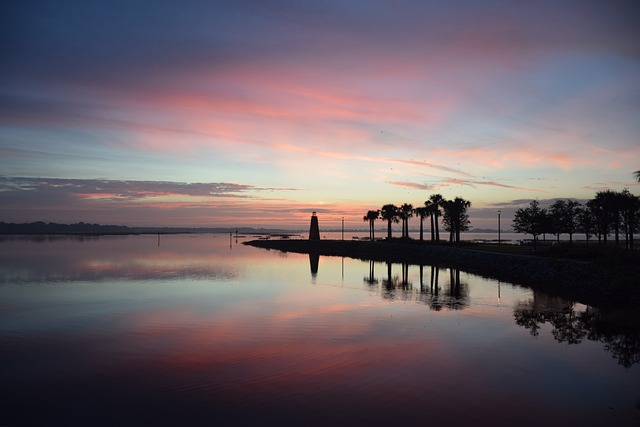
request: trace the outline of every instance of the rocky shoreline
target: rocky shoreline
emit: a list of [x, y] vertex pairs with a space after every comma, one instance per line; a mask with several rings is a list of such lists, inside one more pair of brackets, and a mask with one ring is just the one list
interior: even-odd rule
[[592, 262], [552, 258], [534, 255], [520, 255], [488, 252], [444, 244], [433, 244], [429, 242], [365, 241], [318, 240], [254, 240], [245, 242], [246, 245], [286, 252], [309, 253], [327, 256], [339, 256], [359, 259], [423, 265], [437, 265], [448, 268], [455, 268], [481, 276], [525, 286], [564, 298], [599, 307], [608, 306], [640, 307], [640, 266], [613, 266]]

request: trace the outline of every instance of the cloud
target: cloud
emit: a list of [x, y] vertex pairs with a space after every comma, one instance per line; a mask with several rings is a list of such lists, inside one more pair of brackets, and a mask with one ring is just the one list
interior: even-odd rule
[[[329, 212], [339, 210], [335, 204], [318, 205], [289, 199], [263, 196], [285, 192], [296, 192], [300, 189], [289, 187], [259, 187], [247, 184], [219, 182], [215, 183], [194, 183], [155, 181], [123, 181], [115, 180], [0, 177], [0, 203], [3, 207], [3, 222], [27, 222], [37, 220], [61, 222], [76, 222], [80, 221], [130, 225], [233, 226], [241, 225], [292, 228], [308, 225], [309, 215], [314, 210]], [[342, 209], [343, 215], [350, 210]]]
[[512, 189], [520, 191], [527, 191], [547, 193], [548, 191], [540, 189], [525, 187], [514, 186], [496, 182], [492, 181], [475, 181], [474, 183], [478, 185], [494, 186], [497, 187]]
[[465, 172], [460, 170], [440, 165], [429, 163], [425, 161], [401, 160], [390, 160], [393, 162], [421, 166], [432, 168], [448, 172], [452, 172], [458, 174], [472, 178], [474, 175]]
[[253, 198], [257, 192], [272, 191], [296, 191], [296, 188], [265, 188], [244, 184], [220, 182], [216, 183], [192, 183], [157, 181], [129, 181], [85, 179], [35, 178], [0, 177], [0, 199], [6, 206], [18, 201], [23, 203], [30, 199], [34, 203], [46, 200], [50, 205], [60, 206], [74, 199], [76, 203], [101, 202], [119, 203], [144, 202], [150, 205], [155, 199], [156, 203], [167, 204], [192, 200], [211, 200], [221, 198]]
[[621, 181], [597, 182], [592, 185], [584, 186], [581, 188], [595, 192], [610, 190], [620, 190], [626, 188], [640, 187], [640, 183], [631, 179], [627, 182]]
[[[639, 153], [637, 146], [638, 65], [640, 29], [633, 20], [635, 3], [624, 1], [511, 2], [500, 0], [484, 5], [465, 0], [453, 6], [440, 2], [401, 0], [392, 4], [385, 1], [262, 2], [255, 0], [232, 2], [192, 0], [184, 7], [165, 2], [115, 0], [108, 5], [72, 0], [55, 3], [36, 0], [9, 3], [0, 16], [0, 63], [0, 149], [7, 175], [82, 178], [109, 177], [110, 185], [93, 180], [65, 185], [34, 183], [31, 192], [3, 192], [4, 201], [25, 201], [34, 210], [34, 194], [58, 209], [74, 206], [101, 208], [136, 204], [140, 211], [152, 206], [168, 214], [181, 205], [206, 222], [207, 209], [227, 221], [244, 218], [259, 220], [258, 204], [276, 221], [287, 222], [276, 215], [295, 215], [277, 203], [303, 211], [317, 200], [341, 199], [336, 213], [357, 203], [367, 204], [394, 197], [386, 186], [428, 191], [454, 186], [466, 192], [510, 199], [515, 191], [543, 192], [551, 187], [529, 186], [524, 175], [544, 176], [557, 182], [560, 191], [600, 186], [592, 182], [625, 181], [611, 172], [626, 169]], [[292, 181], [301, 189], [299, 198], [264, 198], [265, 191], [286, 191]], [[225, 185], [236, 182], [256, 183], [245, 187]], [[212, 207], [216, 198], [230, 205]]]
[[399, 186], [408, 187], [416, 189], [425, 190], [433, 190], [439, 187], [438, 186], [437, 184], [422, 184], [410, 182], [389, 181], [388, 183], [392, 185]]
[[540, 189], [515, 186], [492, 181], [469, 180], [452, 178], [445, 178], [433, 184], [423, 184], [411, 182], [389, 181], [388, 183], [392, 185], [408, 187], [417, 189], [432, 190], [458, 185], [474, 187], [479, 186], [487, 186], [505, 188], [520, 191], [548, 193], [548, 191]]

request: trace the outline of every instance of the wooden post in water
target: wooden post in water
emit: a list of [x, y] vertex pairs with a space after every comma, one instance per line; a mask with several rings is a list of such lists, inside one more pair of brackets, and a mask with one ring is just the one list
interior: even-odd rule
[[316, 215], [316, 212], [314, 211], [311, 218], [309, 236], [309, 240], [320, 240], [320, 235], [319, 230], [318, 219]]

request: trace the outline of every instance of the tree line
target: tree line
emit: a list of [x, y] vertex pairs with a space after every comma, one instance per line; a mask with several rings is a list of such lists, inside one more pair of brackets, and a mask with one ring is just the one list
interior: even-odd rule
[[[558, 199], [547, 208], [542, 208], [537, 200], [531, 201], [528, 207], [516, 210], [512, 226], [515, 232], [533, 235], [535, 248], [539, 235], [546, 239], [546, 234], [554, 234], [559, 242], [560, 234], [568, 234], [569, 244], [573, 244], [573, 235], [577, 233], [585, 234], [587, 243], [595, 236], [600, 244], [607, 244], [609, 235], [613, 234], [616, 246], [620, 244], [620, 235], [624, 236], [625, 245], [629, 250], [634, 248], [633, 234], [640, 231], [640, 197], [634, 195], [626, 188], [619, 192], [609, 190], [597, 192], [594, 198], [583, 204], [571, 199], [564, 200]], [[445, 231], [449, 231], [449, 242], [460, 242], [460, 232], [469, 230], [470, 221], [467, 209], [471, 206], [471, 202], [459, 197], [449, 201], [440, 194], [433, 194], [421, 206], [417, 207], [407, 203], [397, 206], [393, 204], [386, 204], [378, 210], [369, 210], [362, 219], [369, 224], [369, 237], [371, 241], [375, 240], [374, 224], [377, 219], [387, 220], [387, 239], [392, 239], [392, 223], [402, 223], [402, 238], [409, 238], [408, 219], [414, 216], [420, 217], [420, 241], [424, 240], [424, 221], [428, 216], [430, 223], [431, 241], [440, 241], [439, 222], [441, 216]], [[640, 170], [634, 172], [635, 179], [640, 183]]]
[[554, 234], [559, 241], [560, 234], [567, 234], [569, 238], [569, 243], [572, 244], [574, 234], [579, 233], [586, 235], [587, 245], [592, 237], [596, 237], [599, 244], [607, 244], [609, 235], [614, 235], [615, 244], [619, 246], [621, 234], [624, 238], [626, 248], [633, 249], [633, 234], [639, 231], [640, 207], [640, 197], [631, 194], [627, 188], [620, 192], [609, 190], [597, 192], [593, 199], [587, 201], [584, 205], [574, 200], [557, 200], [547, 208], [541, 208], [537, 200], [531, 201], [528, 207], [519, 209], [514, 213], [513, 228], [517, 233], [531, 234], [534, 238], [533, 243], [535, 248], [539, 236], [543, 236], [544, 241], [546, 234]]
[[439, 221], [441, 216], [444, 230], [449, 232], [449, 241], [460, 242], [460, 232], [469, 230], [470, 221], [467, 209], [471, 206], [471, 202], [460, 197], [450, 200], [445, 199], [441, 194], [433, 194], [420, 206], [414, 208], [412, 204], [405, 203], [401, 205], [387, 204], [383, 206], [378, 210], [370, 210], [364, 215], [363, 220], [369, 223], [369, 237], [371, 241], [375, 240], [374, 224], [377, 219], [387, 220], [387, 239], [392, 239], [392, 223], [402, 223], [402, 238], [409, 238], [408, 219], [415, 216], [420, 218], [420, 241], [424, 240], [424, 221], [428, 216], [430, 223], [431, 241], [440, 241]]
[[46, 223], [42, 221], [18, 224], [14, 223], [10, 223], [0, 222], [0, 235], [13, 234], [17, 235], [22, 234], [28, 235], [35, 234], [123, 234], [131, 232], [131, 229], [125, 226], [117, 225], [107, 225], [93, 224], [82, 222], [71, 224], [66, 224], [50, 222]]

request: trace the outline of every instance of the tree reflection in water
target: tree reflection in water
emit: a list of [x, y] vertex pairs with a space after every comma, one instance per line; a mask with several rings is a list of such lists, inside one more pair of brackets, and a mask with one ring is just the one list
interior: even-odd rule
[[[433, 310], [439, 311], [444, 308], [456, 310], [466, 308], [469, 304], [469, 285], [460, 280], [460, 269], [448, 269], [449, 281], [443, 287], [439, 282], [441, 276], [439, 271], [444, 270], [446, 275], [447, 269], [442, 269], [437, 265], [433, 266], [401, 264], [386, 262], [386, 277], [382, 279], [381, 288], [381, 298], [392, 300], [410, 300], [414, 299], [428, 306]], [[375, 276], [375, 261], [369, 261], [369, 274], [362, 279], [371, 288], [377, 287], [380, 282]], [[419, 288], [415, 289], [409, 273], [410, 267], [419, 269]], [[425, 268], [430, 268], [428, 286], [425, 282]], [[401, 267], [401, 275], [393, 274], [394, 265]]]
[[[610, 310], [605, 312], [594, 307], [586, 306], [534, 291], [532, 300], [518, 302], [514, 309], [515, 323], [530, 331], [531, 336], [539, 336], [542, 325], [547, 324], [551, 326], [551, 334], [558, 343], [578, 344], [586, 340], [600, 342], [622, 366], [629, 367], [640, 362], [640, 318], [638, 314], [623, 313]], [[416, 300], [428, 306], [431, 310], [438, 311], [445, 309], [454, 310], [463, 309], [469, 305], [469, 286], [461, 280], [460, 270], [452, 268], [442, 268], [437, 265], [411, 265], [411, 268], [419, 268], [419, 288], [415, 289], [409, 274], [409, 264], [398, 264], [386, 263], [386, 277], [380, 281], [375, 275], [375, 261], [369, 261], [369, 273], [363, 280], [370, 288], [380, 288], [382, 298], [390, 300]], [[401, 275], [393, 274], [393, 267], [401, 267]], [[441, 276], [448, 277], [448, 283], [441, 283]]]
[[621, 365], [628, 368], [640, 361], [640, 330], [637, 314], [633, 320], [629, 321], [627, 312], [623, 317], [614, 311], [605, 312], [593, 307], [578, 305], [574, 303], [534, 291], [532, 299], [519, 302], [514, 309], [514, 317], [517, 324], [529, 330], [532, 336], [539, 336], [541, 326], [548, 323], [552, 327], [551, 334], [559, 343], [579, 344], [585, 339], [603, 343], [605, 347]]
[[363, 279], [368, 285], [373, 286], [377, 285], [379, 282], [377, 278], [375, 276], [375, 263], [372, 259], [369, 262], [369, 274]]

